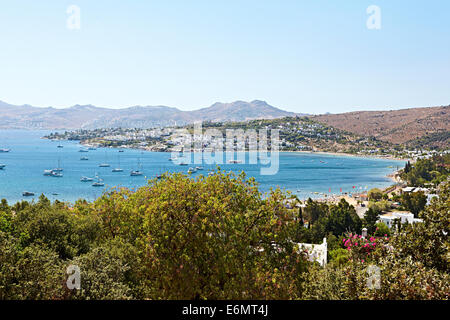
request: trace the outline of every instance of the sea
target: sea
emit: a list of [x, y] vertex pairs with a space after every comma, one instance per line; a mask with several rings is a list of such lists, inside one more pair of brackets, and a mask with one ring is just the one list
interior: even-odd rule
[[[205, 163], [181, 166], [169, 160], [173, 154], [164, 152], [152, 152], [135, 149], [126, 149], [100, 148], [86, 152], [78, 152], [83, 147], [76, 141], [53, 141], [41, 138], [50, 131], [10, 130], [0, 130], [0, 148], [11, 149], [6, 153], [0, 153], [0, 164], [6, 165], [0, 172], [0, 199], [5, 199], [11, 204], [23, 200], [34, 201], [42, 194], [51, 200], [59, 200], [73, 203], [79, 199], [94, 200], [113, 187], [123, 187], [135, 189], [147, 184], [148, 180], [166, 172], [182, 172], [186, 174], [190, 167], [200, 166], [204, 169], [191, 174], [191, 176], [206, 175], [220, 166], [221, 170], [230, 171], [237, 173], [244, 171], [248, 177], [255, 177], [261, 191], [268, 192], [272, 188], [278, 187], [297, 195], [300, 199], [317, 198], [345, 193], [349, 194], [363, 192], [375, 187], [381, 188], [389, 186], [394, 182], [386, 176], [405, 165], [405, 161], [317, 153], [293, 152], [279, 152], [279, 169], [275, 175], [261, 175], [261, 168], [270, 166], [264, 163], [264, 158], [258, 159], [257, 164], [250, 164], [248, 152], [243, 163], [227, 163], [225, 158], [223, 164], [211, 164], [209, 159], [205, 158]], [[62, 167], [62, 177], [43, 176], [44, 170], [49, 170]], [[131, 170], [139, 170], [143, 172], [143, 176], [130, 176]], [[103, 180], [104, 187], [95, 187], [91, 185], [98, 180]], [[82, 176], [96, 178], [91, 182], [79, 181]], [[22, 196], [25, 191], [34, 193], [35, 196]], [[122, 168], [124, 172], [111, 172], [116, 167]], [[111, 167], [98, 167], [103, 163], [108, 163]], [[80, 160], [85, 156], [89, 160]]]

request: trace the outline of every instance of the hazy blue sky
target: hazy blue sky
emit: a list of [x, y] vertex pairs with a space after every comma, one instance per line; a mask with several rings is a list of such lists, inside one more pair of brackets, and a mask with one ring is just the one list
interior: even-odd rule
[[[223, 0], [161, 0], [155, 1], [133, 0], [38, 0], [0, 0], [0, 100], [14, 104], [63, 107], [79, 104], [91, 104], [107, 107], [122, 107], [136, 105], [167, 105], [189, 110], [208, 106], [218, 101], [250, 100], [261, 99], [277, 107], [296, 112], [316, 113], [398, 108], [450, 104], [450, 1], [352, 0], [305, 1]], [[381, 30], [370, 30], [365, 26], [369, 16], [365, 11], [370, 4], [381, 8]], [[71, 30], [66, 27], [69, 5], [77, 5], [81, 10], [81, 30]]]

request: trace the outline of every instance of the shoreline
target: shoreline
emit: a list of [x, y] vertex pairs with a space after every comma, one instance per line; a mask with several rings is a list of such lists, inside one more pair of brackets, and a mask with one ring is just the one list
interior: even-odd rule
[[[288, 150], [279, 150], [278, 153], [297, 153], [314, 154], [318, 154], [334, 156], [358, 157], [361, 158], [369, 158], [389, 160], [400, 161], [413, 161], [408, 158], [399, 158], [389, 155], [384, 156], [380, 155], [368, 155], [354, 154], [339, 152], [317, 151], [304, 151], [298, 150], [294, 151]], [[135, 148], [127, 146], [117, 146], [119, 147], [113, 146], [109, 147], [105, 146], [98, 146], [94, 144], [87, 143], [83, 143], [79, 140], [79, 144], [85, 147], [97, 147], [104, 148], [123, 149], [127, 149], [144, 151], [151, 152], [163, 152], [168, 153], [177, 152], [179, 151], [160, 151], [150, 150], [144, 147], [140, 148]], [[246, 150], [243, 152], [256, 152], [259, 150]], [[200, 151], [189, 151], [192, 153], [200, 153]], [[233, 152], [241, 152], [243, 151], [238, 151], [234, 150]], [[68, 140], [57, 140], [60, 141], [70, 141]], [[227, 151], [221, 151], [225, 153]]]

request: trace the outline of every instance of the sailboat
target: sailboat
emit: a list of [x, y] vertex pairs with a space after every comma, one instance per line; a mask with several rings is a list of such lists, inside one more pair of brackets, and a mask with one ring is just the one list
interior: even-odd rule
[[120, 168], [120, 157], [118, 157], [118, 162], [119, 166], [118, 167], [113, 169], [112, 172], [123, 172], [123, 170], [124, 169]]
[[[101, 167], [111, 167], [109, 166], [111, 165], [106, 162], [102, 163], [98, 166]], [[107, 160], [107, 154], [105, 150], [105, 160]]]
[[59, 173], [63, 171], [63, 170], [60, 165], [60, 159], [58, 159], [58, 167], [51, 170], [54, 172]]
[[99, 177], [97, 176], [99, 175], [96, 175], [97, 181], [92, 184], [93, 187], [103, 187], [104, 185], [103, 180]]
[[142, 166], [141, 167], [140, 161], [140, 157], [138, 160], [138, 169], [136, 170], [134, 170], [130, 172], [130, 176], [142, 176], [143, 174], [144, 173], [140, 170]]

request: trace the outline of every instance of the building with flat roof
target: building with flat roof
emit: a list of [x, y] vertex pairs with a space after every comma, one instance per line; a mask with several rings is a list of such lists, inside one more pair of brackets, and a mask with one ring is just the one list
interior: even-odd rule
[[422, 219], [414, 218], [414, 214], [410, 212], [406, 211], [392, 211], [394, 212], [389, 212], [384, 214], [380, 216], [379, 221], [385, 224], [390, 228], [394, 225], [394, 220], [399, 219], [402, 224], [408, 223], [409, 224], [417, 223], [418, 222], [422, 222]]

